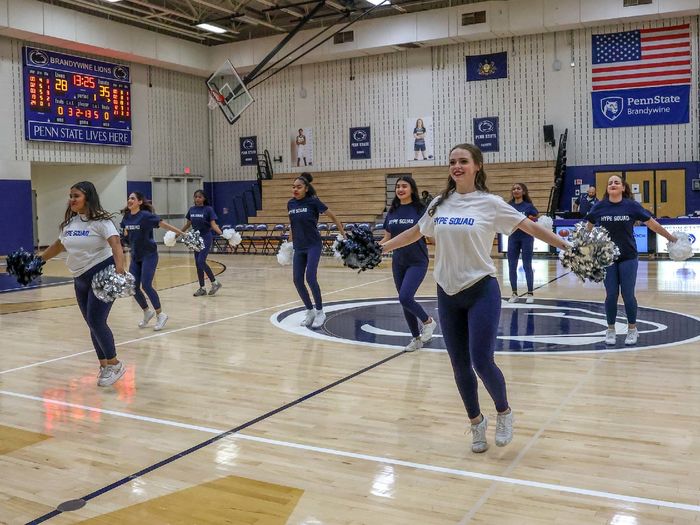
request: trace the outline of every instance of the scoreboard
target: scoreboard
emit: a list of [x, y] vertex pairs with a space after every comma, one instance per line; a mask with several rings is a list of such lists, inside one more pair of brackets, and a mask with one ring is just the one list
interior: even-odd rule
[[36, 141], [51, 141], [120, 146], [131, 146], [131, 121], [130, 72], [128, 67], [31, 47], [23, 47], [24, 114], [26, 139]]

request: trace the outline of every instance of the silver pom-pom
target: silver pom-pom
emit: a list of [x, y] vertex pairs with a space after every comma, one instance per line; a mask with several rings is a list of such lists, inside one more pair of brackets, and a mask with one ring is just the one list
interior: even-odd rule
[[204, 249], [204, 242], [198, 230], [191, 229], [187, 231], [183, 236], [181, 240], [187, 247], [195, 252], [198, 252]]
[[675, 261], [685, 261], [693, 256], [693, 250], [688, 233], [682, 232], [676, 232], [675, 236], [679, 239], [675, 242], [668, 242], [668, 252], [671, 259]]
[[584, 281], [587, 279], [593, 282], [600, 282], [605, 278], [606, 270], [620, 254], [619, 249], [610, 238], [607, 230], [601, 227], [595, 227], [589, 231], [584, 223], [577, 223], [574, 231], [571, 235], [572, 245], [568, 250], [562, 250], [559, 255], [563, 265], [569, 269]]
[[340, 244], [344, 239], [343, 235], [338, 234], [332, 246], [333, 254], [334, 258], [337, 260], [342, 260], [342, 255], [339, 249], [340, 248]]
[[553, 222], [552, 218], [546, 215], [542, 215], [537, 219], [537, 223], [544, 228], [549, 231], [552, 231], [553, 227]]
[[291, 265], [293, 261], [294, 250], [293, 247], [293, 243], [286, 241], [284, 241], [280, 246], [279, 250], [277, 254], [277, 259], [279, 264], [284, 266]]
[[93, 276], [92, 283], [92, 290], [97, 298], [106, 303], [110, 303], [117, 299], [131, 296], [135, 294], [135, 279], [133, 275], [127, 272], [123, 274], [118, 274], [114, 265], [111, 265], [99, 271]]

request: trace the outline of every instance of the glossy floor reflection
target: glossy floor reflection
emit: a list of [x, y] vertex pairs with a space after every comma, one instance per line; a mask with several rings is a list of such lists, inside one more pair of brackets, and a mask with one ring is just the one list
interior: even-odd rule
[[[288, 267], [280, 267], [272, 257], [214, 255], [228, 268], [219, 277], [224, 286], [216, 296], [195, 297], [190, 257], [163, 257], [163, 278], [173, 279], [160, 296], [170, 320], [163, 333], [136, 327], [142, 314], [133, 300], [118, 300], [109, 319], [128, 374], [111, 389], [95, 386], [97, 365], [85, 326], [74, 304], [56, 306], [57, 299], [70, 301], [70, 285], [3, 295], [2, 304], [31, 304], [27, 311], [0, 315], [3, 343], [0, 353], [0, 523], [27, 523], [51, 512], [63, 501], [89, 497], [83, 509], [50, 517], [45, 523], [287, 523], [296, 525], [510, 523], [618, 524], [694, 523], [699, 520], [700, 422], [700, 359], [697, 322], [698, 262], [641, 261], [637, 295], [647, 327], [638, 348], [627, 352], [531, 352], [542, 346], [595, 336], [604, 293], [601, 285], [580, 282], [552, 260], [537, 261], [540, 276], [535, 305], [502, 305], [499, 364], [508, 382], [508, 396], [516, 417], [514, 441], [477, 456], [470, 451], [466, 417], [439, 336], [424, 352], [398, 353], [407, 329], [396, 306], [393, 279], [386, 267], [358, 274], [324, 259], [319, 277], [330, 315], [320, 331], [276, 326], [270, 319], [293, 319], [300, 306]], [[430, 276], [418, 291], [430, 309], [436, 291]], [[495, 411], [487, 393], [481, 389], [482, 411], [495, 421]], [[501, 278], [507, 270], [504, 260], [497, 261], [501, 290], [510, 291]]]

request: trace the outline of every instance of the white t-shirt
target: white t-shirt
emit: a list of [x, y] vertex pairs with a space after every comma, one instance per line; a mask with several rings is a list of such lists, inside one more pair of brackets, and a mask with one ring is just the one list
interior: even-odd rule
[[[434, 279], [448, 295], [454, 295], [474, 284], [487, 275], [496, 276], [496, 270], [490, 255], [495, 233], [510, 234], [524, 218], [522, 214], [509, 205], [499, 196], [477, 191], [466, 194], [452, 193], [436, 210], [432, 218], [426, 212], [418, 223], [420, 231], [423, 235], [434, 238], [436, 246], [434, 272]], [[437, 199], [428, 206], [428, 211]]]
[[106, 240], [110, 237], [119, 235], [115, 226], [111, 220], [87, 221], [79, 215], [75, 215], [60, 233], [59, 238], [67, 253], [67, 265], [73, 277], [78, 277], [97, 264], [104, 261], [113, 255], [112, 249]]

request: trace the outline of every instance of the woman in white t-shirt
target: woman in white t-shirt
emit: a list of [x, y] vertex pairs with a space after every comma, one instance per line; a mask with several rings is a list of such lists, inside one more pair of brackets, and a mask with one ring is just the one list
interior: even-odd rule
[[481, 412], [478, 397], [477, 373], [494, 401], [497, 411], [496, 446], [506, 446], [512, 439], [513, 416], [507, 399], [505, 378], [493, 359], [501, 306], [500, 288], [495, 277], [496, 270], [490, 255], [494, 237], [497, 232], [509, 235], [517, 228], [554, 246], [566, 248], [567, 242], [529, 220], [499, 197], [488, 192], [481, 150], [470, 144], [459, 144], [450, 151], [448, 184], [445, 190], [433, 200], [417, 225], [383, 244], [384, 251], [391, 251], [417, 241], [424, 236], [434, 238], [436, 246], [434, 276], [438, 286], [438, 311], [442, 333], [451, 361], [457, 386], [471, 422], [473, 452], [485, 452], [489, 446], [486, 437], [487, 419]]
[[70, 187], [69, 201], [64, 220], [61, 224], [59, 238], [40, 255], [45, 262], [65, 250], [68, 254], [66, 263], [74, 279], [74, 287], [79, 308], [89, 328], [92, 341], [100, 363], [100, 368], [97, 380], [97, 386], [108, 386], [113, 384], [124, 375], [126, 368], [117, 358], [113, 334], [106, 322], [113, 303], [105, 303], [96, 297], [91, 286], [93, 276], [99, 271], [114, 263], [117, 273], [123, 274], [125, 261], [117, 230], [112, 221], [109, 213], [102, 209], [96, 189], [91, 182], [83, 181]]

